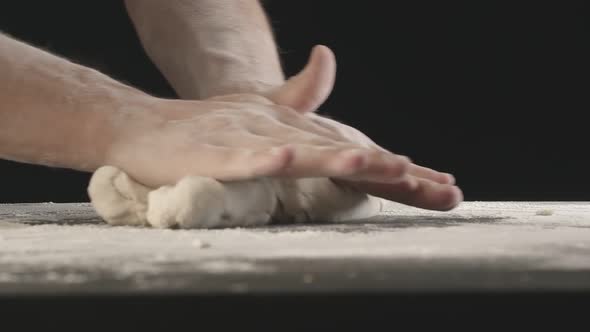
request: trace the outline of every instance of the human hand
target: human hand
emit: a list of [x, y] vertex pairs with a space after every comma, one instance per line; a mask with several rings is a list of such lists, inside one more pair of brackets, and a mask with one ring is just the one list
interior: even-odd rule
[[[356, 143], [366, 147], [383, 151], [387, 151], [379, 146], [363, 133], [352, 127], [323, 116], [314, 113], [329, 96], [335, 83], [336, 64], [334, 55], [329, 48], [322, 46], [316, 46], [313, 51], [309, 62], [303, 71], [292, 78], [282, 87], [269, 90], [268, 96], [278, 104], [292, 107], [308, 117], [315, 123], [320, 125], [332, 133], [333, 138]], [[369, 181], [352, 176], [334, 177], [335, 182], [345, 184], [359, 191], [390, 200], [417, 207], [435, 210], [450, 210], [457, 206], [463, 199], [463, 194], [459, 187], [455, 185], [455, 178], [450, 174], [441, 172], [412, 163], [408, 168], [408, 174], [399, 181], [392, 183], [387, 183], [379, 181]]]
[[168, 100], [149, 97], [141, 104], [118, 112], [113, 122], [112, 142], [104, 164], [121, 168], [137, 181], [151, 187], [173, 184], [185, 176], [195, 175], [223, 180], [241, 180], [269, 176], [298, 177], [353, 177], [358, 180], [382, 183], [400, 182], [408, 170], [410, 163], [406, 157], [357, 143], [349, 139], [336, 136], [328, 129], [289, 107], [277, 105], [265, 97], [255, 95], [242, 94], [216, 97], [201, 101]]
[[343, 183], [359, 191], [401, 203], [429, 209], [446, 210], [453, 208], [462, 200], [462, 195], [452, 176], [410, 163], [406, 157], [396, 155], [380, 147], [361, 132], [349, 126], [313, 113], [328, 97], [334, 84], [335, 62], [332, 52], [323, 46], [314, 50], [309, 63], [303, 71], [278, 88], [269, 88], [264, 96], [253, 94], [241, 94], [220, 96], [201, 101], [166, 100], [151, 97], [117, 114], [112, 142], [105, 164], [119, 167], [139, 182], [155, 187], [174, 183], [185, 176], [192, 175], [208, 176], [221, 180], [239, 180], [265, 176], [318, 177], [329, 177], [338, 183]]

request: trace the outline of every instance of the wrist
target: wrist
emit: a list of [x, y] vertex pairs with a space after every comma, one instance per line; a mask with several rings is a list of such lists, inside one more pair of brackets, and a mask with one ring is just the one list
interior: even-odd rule
[[53, 158], [44, 160], [33, 160], [34, 163], [91, 172], [100, 167], [108, 164], [108, 155], [112, 145], [123, 132], [128, 115], [146, 107], [154, 97], [148, 95], [139, 90], [116, 81], [96, 70], [80, 66], [76, 68], [75, 89], [69, 92], [63, 90], [64, 96], [60, 98], [66, 101], [48, 106], [54, 114], [55, 124], [48, 128], [43, 137], [37, 139], [47, 139], [46, 143], [41, 143], [41, 156], [46, 155]]
[[77, 168], [84, 171], [93, 171], [102, 166], [109, 165], [116, 166], [115, 150], [135, 132], [135, 128], [140, 127], [147, 121], [158, 121], [162, 118], [157, 105], [161, 104], [161, 99], [138, 92], [117, 90], [110, 91], [110, 98], [103, 103], [94, 105], [92, 110], [87, 113], [84, 122], [87, 128], [80, 128], [81, 143], [79, 148], [88, 153], [81, 152], [84, 157], [84, 164], [78, 163]]

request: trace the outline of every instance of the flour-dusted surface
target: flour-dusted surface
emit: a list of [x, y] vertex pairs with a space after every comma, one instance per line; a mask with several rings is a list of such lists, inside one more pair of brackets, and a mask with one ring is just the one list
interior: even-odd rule
[[452, 212], [432, 212], [394, 204], [388, 206], [382, 216], [361, 222], [219, 230], [163, 230], [129, 227], [112, 227], [103, 223], [88, 204], [34, 204], [0, 205], [0, 293], [143, 293], [166, 292], [195, 293], [210, 292], [246, 293], [269, 292], [374, 291], [505, 290], [590, 289], [590, 203], [530, 202], [468, 202]]

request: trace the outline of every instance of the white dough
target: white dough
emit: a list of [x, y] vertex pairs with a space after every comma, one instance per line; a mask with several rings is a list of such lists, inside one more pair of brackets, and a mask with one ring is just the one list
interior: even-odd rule
[[111, 225], [148, 226], [159, 228], [212, 228], [257, 226], [275, 223], [331, 222], [356, 220], [374, 217], [381, 212], [382, 202], [379, 198], [360, 193], [336, 184], [327, 178], [281, 179], [263, 178], [249, 181], [221, 182], [211, 178], [193, 176], [184, 178], [175, 185], [158, 188], [149, 188], [136, 182], [119, 169], [108, 165], [97, 170], [93, 175], [88, 188], [88, 192], [92, 203], [98, 214]]

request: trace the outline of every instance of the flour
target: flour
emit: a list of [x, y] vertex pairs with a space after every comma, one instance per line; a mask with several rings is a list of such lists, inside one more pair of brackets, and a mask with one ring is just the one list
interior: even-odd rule
[[[511, 268], [539, 271], [555, 271], [559, 269], [574, 273], [590, 270], [590, 203], [465, 202], [451, 214], [421, 209], [388, 202], [380, 215], [365, 222], [337, 223], [322, 225], [293, 225], [252, 228], [177, 230], [131, 227], [111, 227], [98, 219], [89, 204], [68, 204], [0, 205], [0, 223], [20, 212], [20, 227], [2, 229], [0, 257], [0, 293], [37, 282], [66, 286], [59, 291], [69, 295], [73, 289], [83, 292], [91, 291], [101, 277], [121, 282], [120, 286], [99, 283], [108, 289], [123, 292], [142, 290], [150, 291], [200, 289], [205, 292], [227, 291], [229, 287], [236, 291], [252, 291], [258, 289], [251, 281], [273, 276], [282, 267], [275, 262], [306, 262], [301, 268], [287, 273], [297, 273], [292, 281], [303, 286], [325, 285], [325, 274], [306, 263], [329, 260], [337, 262], [353, 259], [362, 260], [368, 264], [336, 265], [342, 279], [357, 284], [368, 278], [390, 278], [389, 274], [378, 275], [375, 270], [384, 265], [373, 265], [372, 260], [380, 260], [390, 265], [411, 261], [427, 264], [455, 263], [470, 268], [492, 268], [493, 273]], [[231, 278], [227, 282], [202, 284], [200, 280], [218, 280], [225, 273], [234, 273], [243, 276], [254, 276], [250, 279]], [[539, 217], [534, 213], [540, 210], [560, 211], [551, 216]], [[193, 244], [200, 243], [211, 243], [211, 249], [201, 249]], [[282, 285], [265, 283], [276, 291], [283, 291]], [[68, 225], [60, 221], [72, 219], [79, 220]], [[188, 278], [178, 278], [173, 275], [192, 276]], [[554, 287], [570, 287], [571, 283]], [[342, 284], [330, 285], [336, 289]], [[432, 219], [439, 225], [433, 226]], [[32, 288], [19, 288], [28, 291]]]
[[546, 209], [544, 210], [540, 210], [535, 213], [536, 215], [541, 216], [549, 216], [553, 215], [553, 211], [551, 210]]
[[273, 223], [290, 223], [350, 221], [374, 217], [381, 212], [382, 200], [336, 184], [327, 178], [279, 179], [264, 178], [246, 181], [221, 182], [211, 178], [193, 176], [184, 178], [173, 186], [150, 188], [136, 182], [119, 169], [109, 166], [98, 169], [94, 174], [87, 189], [92, 203], [98, 214], [111, 225], [128, 226], [145, 226], [168, 229], [175, 228], [191, 229], [198, 228], [218, 228], [259, 226]]

